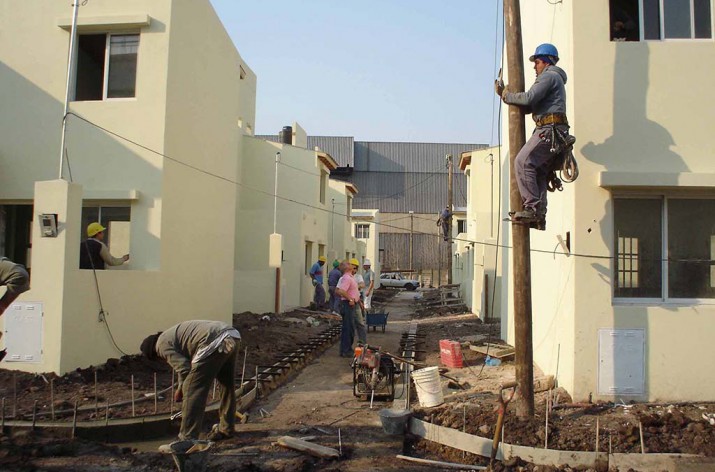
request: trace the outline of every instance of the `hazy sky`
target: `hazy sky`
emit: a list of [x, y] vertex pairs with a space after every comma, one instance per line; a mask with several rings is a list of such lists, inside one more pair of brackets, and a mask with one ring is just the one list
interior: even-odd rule
[[494, 142], [492, 111], [494, 105], [495, 47], [497, 40], [497, 7], [499, 11], [499, 44], [501, 40], [501, 0], [301, 0], [249, 1], [239, 0], [210, 0], [243, 58], [258, 76], [256, 133], [275, 134], [284, 126], [296, 121], [311, 135], [355, 136], [359, 140], [484, 143]]

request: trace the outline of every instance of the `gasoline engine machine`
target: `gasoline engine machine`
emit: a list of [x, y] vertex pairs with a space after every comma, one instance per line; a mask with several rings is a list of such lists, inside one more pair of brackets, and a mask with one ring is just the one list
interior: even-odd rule
[[380, 352], [380, 347], [365, 345], [357, 345], [354, 352], [355, 354], [352, 365], [353, 369], [353, 391], [354, 395], [362, 400], [373, 400], [375, 397], [385, 401], [393, 400], [395, 395], [395, 375], [401, 373], [395, 366], [392, 358], [384, 353]]

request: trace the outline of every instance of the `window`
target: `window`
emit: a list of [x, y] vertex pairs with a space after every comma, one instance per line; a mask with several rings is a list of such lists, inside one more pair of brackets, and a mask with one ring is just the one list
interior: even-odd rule
[[325, 253], [326, 245], [323, 244], [319, 244], [318, 247], [318, 256], [326, 256], [326, 251]]
[[137, 57], [139, 42], [139, 34], [88, 34], [78, 36], [77, 64], [76, 72], [74, 100], [78, 101], [99, 100], [110, 98], [126, 98], [135, 96], [137, 65]]
[[458, 221], [457, 219], [457, 233], [466, 233], [467, 231], [467, 221], [463, 219], [459, 219]]
[[320, 174], [320, 202], [321, 204], [325, 204], [326, 200], [326, 196], [328, 177], [328, 173], [321, 169]]
[[[82, 239], [86, 239], [86, 229], [89, 224], [93, 222], [99, 222], [103, 227], [110, 228], [111, 223], [124, 222], [130, 222], [131, 210], [130, 206], [84, 206], [82, 210]], [[113, 231], [108, 231], [105, 235], [104, 242], [111, 248], [111, 239]], [[121, 236], [117, 234], [115, 240]], [[129, 252], [127, 249], [123, 254]], [[128, 237], [128, 235], [122, 237]]]
[[678, 198], [668, 197], [646, 198], [634, 198], [616, 197], [614, 201], [615, 233], [615, 265], [614, 298], [628, 298], [665, 300], [682, 299], [706, 299], [715, 298], [715, 267], [713, 263], [715, 256], [715, 199]]
[[677, 39], [712, 39], [711, 0], [610, 0], [610, 15], [611, 41], [627, 41]]
[[369, 233], [370, 225], [368, 224], [356, 224], [355, 227], [355, 237], [358, 239], [368, 239], [369, 237]]
[[305, 246], [305, 275], [309, 275], [309, 273], [313, 263], [312, 248], [313, 250], [313, 243], [309, 241], [306, 241]]

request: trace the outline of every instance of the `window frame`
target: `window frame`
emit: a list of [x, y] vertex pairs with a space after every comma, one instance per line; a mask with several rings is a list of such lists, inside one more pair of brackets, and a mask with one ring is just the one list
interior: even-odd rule
[[613, 206], [616, 199], [634, 199], [638, 200], [653, 199], [659, 199], [661, 204], [661, 297], [657, 298], [649, 297], [615, 297], [616, 283], [618, 279], [618, 271], [616, 259], [618, 258], [618, 242], [615, 210], [614, 206], [611, 216], [612, 232], [611, 249], [612, 253], [611, 276], [611, 297], [613, 306], [660, 306], [675, 307], [682, 306], [715, 305], [715, 298], [669, 298], [669, 277], [668, 266], [669, 238], [668, 229], [669, 225], [668, 216], [668, 200], [715, 200], [715, 193], [699, 193], [661, 192], [651, 193], [635, 192], [626, 192], [612, 193], [611, 202]]
[[[88, 102], [111, 101], [136, 101], [137, 97], [137, 86], [139, 59], [139, 45], [141, 45], [141, 32], [136, 30], [121, 30], [117, 31], [103, 31], [79, 33], [76, 38], [79, 44], [79, 37], [89, 35], [105, 35], [104, 60], [102, 87], [102, 96], [101, 100], [77, 100], [76, 96], [77, 88], [78, 66], [78, 54], [73, 58], [74, 70], [72, 79], [71, 96], [70, 102]], [[109, 81], [110, 58], [111, 36], [130, 36], [128, 35], [138, 36], [137, 57], [137, 68], [135, 76], [135, 85], [134, 96], [130, 97], [107, 97]]]
[[639, 41], [672, 41], [676, 42], [683, 41], [715, 41], [715, 23], [713, 20], [713, 0], [708, 0], [710, 3], [710, 38], [698, 38], [694, 37], [695, 33], [695, 0], [689, 0], [690, 4], [690, 38], [671, 38], [665, 37], [665, 29], [664, 0], [658, 0], [659, 26], [659, 39], [649, 38], [645, 38], [645, 30], [644, 23], [645, 17], [644, 4], [644, 0], [638, 0], [639, 16]]
[[[368, 223], [355, 223], [355, 238], [358, 239], [369, 239], [370, 237], [370, 224]], [[365, 234], [365, 232], [367, 232], [367, 236], [361, 236], [358, 234]]]

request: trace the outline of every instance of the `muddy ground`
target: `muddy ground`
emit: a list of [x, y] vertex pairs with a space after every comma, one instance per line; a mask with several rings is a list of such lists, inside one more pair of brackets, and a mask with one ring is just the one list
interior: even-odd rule
[[[352, 372], [346, 360], [339, 357], [335, 345], [285, 385], [259, 401], [249, 410], [249, 423], [239, 426], [239, 435], [216, 445], [210, 458], [210, 471], [266, 471], [336, 470], [345, 471], [414, 471], [434, 469], [396, 461], [395, 454], [404, 453], [418, 457], [485, 466], [487, 459], [409, 436], [405, 439], [384, 434], [377, 412], [392, 403], [377, 400], [373, 406], [352, 396]], [[594, 450], [596, 446], [596, 419], [599, 424], [599, 451], [641, 453], [640, 425], [643, 431], [643, 447], [646, 452], [679, 452], [715, 456], [715, 427], [702, 417], [715, 412], [714, 404], [632, 405], [601, 403], [574, 406], [566, 391], [556, 388], [551, 394], [553, 408], [549, 414], [548, 448], [570, 450]], [[153, 372], [157, 372], [158, 390], [170, 386], [171, 374], [165, 362], [154, 363], [132, 356], [110, 361], [104, 366], [79, 370], [61, 378], [0, 371], [0, 396], [6, 397], [6, 415], [10, 418], [14, 404], [13, 377], [17, 377], [17, 416], [29, 413], [36, 399], [40, 410], [47, 411], [49, 403], [49, 381], [54, 378], [56, 410], [73, 405], [75, 399], [88, 408], [87, 419], [94, 414], [94, 375], [97, 371], [99, 403], [130, 398], [130, 378], [134, 374], [136, 396], [153, 391]], [[0, 470], [53, 470], [58, 472], [91, 470], [144, 471], [176, 470], [171, 458], [155, 452], [157, 445], [172, 439], [118, 446], [60, 438], [41, 431], [20, 431], [0, 436]], [[436, 408], [420, 408], [415, 397], [410, 404], [419, 418], [491, 439], [496, 421], [496, 395], [501, 383], [514, 379], [514, 364], [508, 359], [499, 366], [484, 366], [484, 356], [463, 347], [464, 367], [444, 370], [464, 387], [442, 381], [446, 403]], [[383, 311], [391, 312], [386, 333], [369, 333], [368, 342], [379, 344], [396, 353], [400, 335], [414, 318], [425, 337], [422, 362], [426, 365], [440, 365], [439, 339], [452, 339], [477, 345], [498, 340], [499, 324], [483, 324], [475, 315], [444, 313], [415, 318], [414, 293], [388, 291], [382, 296]], [[272, 365], [277, 354], [289, 350], [327, 327], [327, 319], [315, 328], [302, 321], [310, 314], [298, 311], [276, 318], [269, 314], [270, 321], [249, 312], [234, 317], [248, 350], [247, 373], [257, 365]], [[527, 421], [515, 417], [515, 402], [508, 406], [504, 429], [505, 442], [544, 448], [547, 392], [536, 393], [536, 416]], [[281, 435], [312, 436], [315, 443], [343, 450], [340, 462], [319, 459], [279, 447], [274, 443]], [[499, 471], [538, 470], [533, 466], [516, 460], [494, 467]], [[154, 412], [153, 400], [136, 406], [136, 415]], [[112, 408], [112, 416], [131, 416], [131, 406]], [[168, 411], [168, 396], [158, 411]], [[239, 358], [237, 372], [243, 366]]]
[[[72, 421], [75, 400], [78, 404], [78, 421], [97, 419], [96, 405], [100, 406], [98, 410], [99, 419], [105, 419], [107, 401], [112, 406], [109, 410], [109, 418], [122, 418], [169, 412], [172, 407], [171, 396], [168, 392], [172, 384], [172, 372], [167, 363], [161, 360], [151, 361], [139, 355], [130, 355], [108, 360], [105, 364], [79, 369], [59, 377], [54, 374], [33, 374], [0, 369], [0, 397], [5, 399], [5, 417], [30, 420], [37, 401], [37, 419], [50, 418], [53, 404], [57, 421]], [[242, 377], [244, 353], [246, 359], [245, 378], [254, 376], [256, 366], [269, 366], [276, 362], [276, 356], [295, 350], [298, 344], [306, 341], [336, 323], [327, 313], [322, 317], [302, 311], [293, 311], [276, 317], [273, 313], [255, 314], [248, 312], [234, 315], [233, 323], [242, 335], [241, 349], [237, 356], [236, 377], [239, 382]], [[159, 394], [155, 412], [153, 397], [155, 376]], [[320, 323], [316, 327], [306, 322], [311, 315]], [[135, 405], [132, 412], [132, 379], [133, 377]]]

